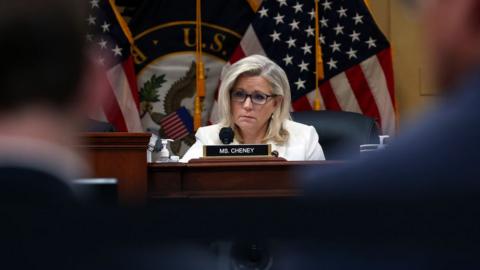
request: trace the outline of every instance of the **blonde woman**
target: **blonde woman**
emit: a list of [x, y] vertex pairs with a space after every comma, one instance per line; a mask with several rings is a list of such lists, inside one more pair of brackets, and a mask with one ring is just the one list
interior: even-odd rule
[[203, 146], [221, 144], [219, 136], [220, 129], [224, 127], [231, 127], [235, 134], [233, 144], [272, 144], [272, 150], [278, 151], [280, 157], [290, 160], [325, 160], [323, 151], [318, 141], [318, 135], [313, 127], [292, 121], [290, 115], [290, 105], [291, 101], [289, 84], [286, 74], [279, 66], [269, 59], [260, 55], [252, 55], [235, 63], [226, 70], [222, 77], [222, 81], [219, 91], [218, 103], [219, 123], [197, 129], [195, 143], [182, 158], [181, 162], [187, 162], [191, 159], [201, 157], [203, 153]]

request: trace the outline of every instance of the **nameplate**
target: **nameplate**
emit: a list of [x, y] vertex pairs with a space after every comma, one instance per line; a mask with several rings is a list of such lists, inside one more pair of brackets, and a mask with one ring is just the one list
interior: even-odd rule
[[243, 144], [241, 145], [210, 145], [204, 146], [203, 151], [204, 157], [260, 157], [271, 156], [271, 144], [261, 144], [249, 145]]

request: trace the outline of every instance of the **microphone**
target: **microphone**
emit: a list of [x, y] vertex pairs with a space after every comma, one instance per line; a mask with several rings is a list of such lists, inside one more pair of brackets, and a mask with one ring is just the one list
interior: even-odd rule
[[229, 144], [233, 142], [234, 134], [234, 132], [232, 128], [228, 127], [224, 127], [223, 129], [222, 127], [219, 133], [219, 137], [222, 143], [225, 144]]

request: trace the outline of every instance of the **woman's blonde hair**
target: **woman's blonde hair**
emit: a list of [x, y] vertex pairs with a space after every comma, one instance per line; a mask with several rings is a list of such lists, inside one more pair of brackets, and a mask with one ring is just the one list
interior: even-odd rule
[[260, 76], [269, 82], [272, 88], [272, 95], [282, 96], [282, 101], [273, 113], [263, 140], [265, 142], [271, 139], [277, 143], [283, 143], [287, 141], [289, 135], [282, 125], [285, 120], [291, 119], [290, 115], [291, 97], [288, 79], [283, 69], [271, 60], [264, 56], [258, 55], [252, 55], [238, 61], [232, 65], [222, 73], [221, 83], [219, 91], [218, 101], [219, 111], [218, 109], [219, 124], [225, 127], [230, 127], [234, 129], [236, 138], [241, 142], [243, 141], [238, 131], [232, 118], [230, 93], [235, 84], [240, 76]]

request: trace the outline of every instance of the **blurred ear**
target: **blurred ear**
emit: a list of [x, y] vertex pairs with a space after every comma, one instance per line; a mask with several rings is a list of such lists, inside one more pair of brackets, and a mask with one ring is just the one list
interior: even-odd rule
[[477, 22], [477, 26], [479, 26], [480, 28], [480, 1], [476, 0], [471, 0], [473, 7], [472, 6], [472, 11], [474, 12], [473, 16], [476, 18]]
[[476, 0], [465, 0], [468, 1], [468, 5], [466, 13], [468, 20], [468, 25], [473, 33], [474, 34], [480, 34], [480, 1]]
[[467, 16], [467, 21], [465, 27], [468, 27], [467, 32], [469, 36], [468, 40], [470, 41], [469, 47], [471, 56], [474, 57], [478, 61], [480, 61], [480, 4], [480, 0], [463, 0], [468, 2], [468, 6], [465, 12], [466, 18]]
[[109, 86], [106, 75], [106, 69], [94, 62], [93, 57], [90, 57], [87, 62], [81, 83], [79, 86], [81, 88], [79, 92], [81, 93], [79, 99], [79, 104], [77, 113], [86, 117], [95, 118], [98, 114], [102, 108], [105, 103], [107, 96], [107, 90]]

